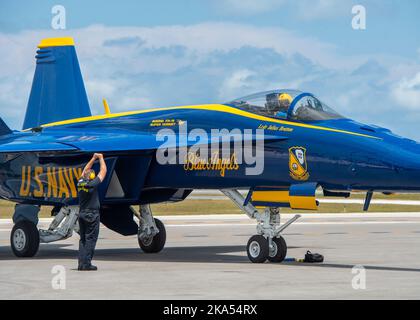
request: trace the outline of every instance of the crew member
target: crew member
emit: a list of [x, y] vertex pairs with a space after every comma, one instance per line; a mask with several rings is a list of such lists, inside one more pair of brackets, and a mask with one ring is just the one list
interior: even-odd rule
[[[98, 186], [105, 178], [107, 170], [105, 161], [102, 154], [95, 153], [90, 161], [86, 165], [78, 182], [78, 193], [80, 209], [79, 214], [80, 239], [79, 244], [79, 256], [78, 271], [94, 271], [98, 268], [91, 263], [99, 233], [100, 221], [100, 204], [98, 194]], [[92, 167], [94, 163], [98, 158], [100, 165], [100, 171], [97, 176]]]

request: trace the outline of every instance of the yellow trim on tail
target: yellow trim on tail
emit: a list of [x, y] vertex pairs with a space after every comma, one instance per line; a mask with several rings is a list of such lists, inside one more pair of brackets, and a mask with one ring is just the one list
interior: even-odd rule
[[42, 48], [60, 46], [73, 46], [75, 45], [74, 40], [72, 37], [64, 37], [60, 38], [52, 38], [42, 39], [39, 45], [38, 44], [38, 48]]
[[256, 114], [225, 105], [215, 104], [210, 104], [206, 105], [184, 106], [173, 107], [157, 108], [137, 111], [133, 111], [109, 114], [91, 116], [67, 120], [41, 125], [41, 127], [47, 127], [85, 122], [99, 120], [107, 119], [151, 112], [187, 109], [192, 109], [210, 111], [214, 111], [228, 113], [256, 120], [274, 123], [296, 127], [301, 127], [311, 129], [334, 132], [347, 134], [369, 138], [382, 140], [382, 139], [374, 136], [342, 130], [319, 126], [276, 119]]

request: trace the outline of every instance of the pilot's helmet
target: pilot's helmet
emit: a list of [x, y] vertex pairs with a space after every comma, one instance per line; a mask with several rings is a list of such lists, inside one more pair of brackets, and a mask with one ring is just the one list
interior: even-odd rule
[[281, 111], [286, 112], [287, 112], [288, 109], [293, 100], [292, 96], [290, 94], [286, 93], [280, 93], [278, 97], [280, 108]]

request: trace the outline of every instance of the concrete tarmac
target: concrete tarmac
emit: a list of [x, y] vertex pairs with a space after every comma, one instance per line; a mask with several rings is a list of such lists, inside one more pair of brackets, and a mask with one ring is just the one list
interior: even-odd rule
[[[186, 216], [161, 217], [167, 228], [167, 245], [160, 254], [145, 254], [139, 249], [136, 236], [124, 237], [102, 227], [94, 262], [99, 268], [98, 272], [76, 272], [77, 260], [78, 235], [57, 243], [41, 245], [37, 256], [29, 259], [15, 258], [9, 246], [9, 237], [12, 224], [9, 220], [0, 220], [0, 299], [218, 299], [420, 299], [420, 213], [389, 213], [369, 214], [307, 214], [283, 232], [289, 247], [288, 258], [302, 258], [307, 250], [323, 254], [326, 260], [321, 264], [310, 264], [295, 262], [251, 264], [246, 256], [245, 247], [249, 237], [255, 233], [255, 222], [242, 215]], [[365, 275], [365, 289], [363, 285], [363, 269], [352, 269], [356, 265], [364, 266]], [[65, 284], [65, 289], [58, 289], [57, 283]], [[41, 226], [47, 226], [48, 220], [41, 220]], [[283, 222], [292, 215], [282, 215]]]

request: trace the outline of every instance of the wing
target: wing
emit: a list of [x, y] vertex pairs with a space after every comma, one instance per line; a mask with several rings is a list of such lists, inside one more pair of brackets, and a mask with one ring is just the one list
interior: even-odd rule
[[79, 150], [75, 147], [55, 141], [51, 138], [47, 139], [29, 135], [25, 134], [13, 133], [0, 138], [0, 153], [36, 152], [65, 151], [75, 151]]
[[[171, 138], [163, 137], [159, 137], [154, 134], [147, 133], [141, 134], [137, 133], [123, 132], [121, 131], [117, 133], [104, 133], [76, 138], [67, 139], [62, 141], [69, 145], [75, 147], [79, 150], [85, 152], [98, 152], [121, 151], [130, 151], [153, 150], [160, 148], [158, 147], [172, 148], [187, 147], [198, 144], [201, 145], [208, 145], [214, 143], [219, 143], [218, 139], [211, 139], [211, 138], [195, 140], [189, 140], [184, 136], [177, 135]], [[271, 136], [250, 136], [245, 138], [241, 135], [231, 135], [231, 141], [253, 140], [276, 141], [288, 139], [285, 137], [275, 136], [269, 135]]]
[[[186, 147], [198, 144], [207, 144], [218, 143], [218, 139], [202, 139], [193, 141], [189, 140], [184, 136], [176, 136], [171, 138], [160, 137], [151, 133], [141, 133], [124, 130], [114, 130], [111, 132], [86, 132], [82, 135], [67, 134], [69, 135], [55, 133], [54, 135], [35, 134], [31, 133], [27, 134], [15, 133], [0, 139], [0, 152], [26, 152], [49, 151], [79, 151], [88, 153], [97, 152], [145, 151], [158, 149], [160, 147], [171, 148]], [[237, 141], [252, 140], [254, 141], [263, 140], [267, 142], [284, 140], [288, 137], [269, 135], [260, 136], [256, 135], [252, 136], [232, 135], [230, 141]]]

